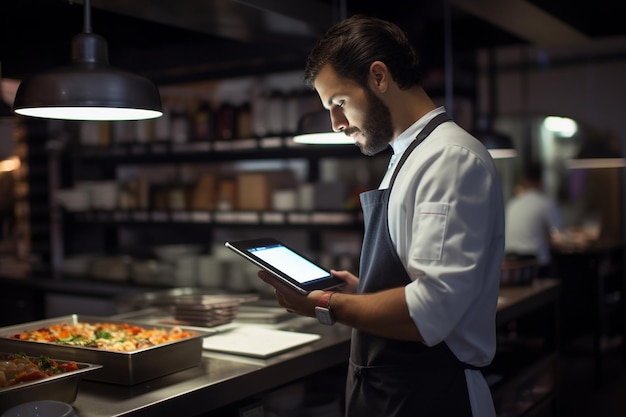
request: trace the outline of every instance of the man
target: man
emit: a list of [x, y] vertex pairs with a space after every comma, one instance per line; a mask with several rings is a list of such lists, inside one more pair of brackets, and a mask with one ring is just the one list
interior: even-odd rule
[[503, 202], [496, 171], [488, 152], [478, 141], [447, 118], [444, 109], [437, 107], [422, 88], [417, 56], [403, 32], [390, 23], [374, 18], [356, 16], [338, 23], [327, 32], [310, 53], [305, 74], [307, 82], [314, 86], [324, 106], [329, 110], [333, 128], [351, 136], [365, 155], [373, 155], [392, 145], [394, 156], [379, 189], [361, 194], [365, 223], [359, 278], [347, 271], [331, 271], [346, 284], [336, 291], [315, 291], [303, 296], [289, 289], [263, 271], [258, 276], [276, 288], [277, 299], [287, 310], [308, 316], [317, 316], [324, 323], [340, 322], [354, 328], [346, 392], [346, 416], [398, 416], [495, 416], [490, 390], [479, 368], [490, 364], [495, 352], [495, 317], [504, 240]]
[[542, 168], [540, 164], [531, 164], [525, 168], [522, 180], [517, 190], [516, 196], [510, 200], [506, 207], [505, 251], [509, 259], [534, 260], [538, 266], [538, 277], [545, 277], [550, 276], [551, 270], [551, 246], [553, 240], [558, 239], [562, 225], [562, 220], [558, 207], [543, 191], [542, 181], [543, 177]]

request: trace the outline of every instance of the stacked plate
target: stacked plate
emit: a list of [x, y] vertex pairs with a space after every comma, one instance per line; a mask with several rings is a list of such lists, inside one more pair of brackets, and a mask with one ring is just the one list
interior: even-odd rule
[[206, 327], [211, 327], [229, 323], [236, 317], [241, 303], [258, 299], [258, 296], [253, 295], [193, 295], [177, 297], [173, 307], [175, 319], [188, 325]]

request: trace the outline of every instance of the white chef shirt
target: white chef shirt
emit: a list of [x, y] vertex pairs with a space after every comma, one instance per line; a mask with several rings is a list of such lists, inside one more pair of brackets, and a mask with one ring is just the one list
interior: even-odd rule
[[535, 189], [528, 189], [521, 194], [510, 200], [506, 207], [506, 224], [505, 235], [506, 241], [505, 248], [507, 253], [515, 253], [521, 255], [534, 255], [540, 265], [548, 265], [551, 259], [550, 248], [550, 236], [552, 232], [562, 227], [562, 220], [557, 206], [550, 198], [540, 191]]
[[[473, 137], [454, 123], [447, 122], [439, 126], [411, 153], [396, 179], [390, 195], [388, 214], [389, 231], [399, 256], [412, 281], [404, 290], [410, 314], [428, 346], [444, 341], [460, 361], [476, 366], [488, 365], [494, 357], [496, 345], [495, 334], [495, 321], [501, 264], [504, 246], [504, 212], [501, 187], [493, 161], [487, 150]], [[473, 370], [465, 370], [474, 417], [495, 416], [490, 390], [481, 373]], [[397, 160], [428, 121], [445, 110], [438, 107], [416, 122], [391, 143]], [[381, 182], [381, 189], [389, 187], [390, 171]]]

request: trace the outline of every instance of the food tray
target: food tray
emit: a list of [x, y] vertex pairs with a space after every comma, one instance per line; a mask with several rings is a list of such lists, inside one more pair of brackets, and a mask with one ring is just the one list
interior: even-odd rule
[[[202, 357], [202, 338], [214, 333], [200, 329], [182, 326], [183, 329], [195, 332], [196, 336], [129, 352], [116, 352], [84, 347], [60, 345], [48, 343], [11, 339], [10, 336], [25, 331], [31, 331], [61, 323], [75, 324], [80, 322], [89, 323], [111, 323], [136, 325], [145, 328], [149, 327], [145, 324], [99, 317], [75, 315], [65, 316], [0, 328], [0, 351], [21, 352], [31, 356], [46, 355], [50, 357], [65, 360], [103, 365], [101, 369], [85, 375], [85, 379], [122, 385], [133, 385], [195, 366], [200, 364]], [[160, 324], [152, 326], [169, 330], [176, 326]]]
[[217, 299], [224, 301], [237, 301], [240, 303], [245, 303], [258, 300], [260, 295], [254, 293], [234, 294], [217, 294], [213, 291], [195, 288], [184, 287], [136, 294], [122, 294], [115, 297], [115, 301], [119, 309], [141, 310], [152, 307], [159, 307], [172, 308], [177, 304], [184, 304], [193, 303], [200, 301], [204, 298]]
[[[7, 387], [0, 388], [0, 414], [15, 406], [26, 402], [40, 400], [54, 400], [72, 404], [77, 396], [79, 383], [80, 379], [93, 371], [99, 370], [103, 366], [88, 363], [76, 362], [79, 369], [47, 377], [43, 379], [34, 381], [27, 382]], [[0, 360], [10, 355], [10, 353], [0, 352]], [[70, 361], [65, 361], [52, 358], [61, 364]]]

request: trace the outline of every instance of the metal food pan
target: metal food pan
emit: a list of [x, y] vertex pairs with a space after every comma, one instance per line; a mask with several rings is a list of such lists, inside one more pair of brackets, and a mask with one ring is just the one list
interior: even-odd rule
[[[50, 376], [43, 379], [23, 383], [7, 387], [0, 388], [0, 414], [15, 406], [26, 402], [40, 400], [54, 400], [72, 404], [77, 396], [80, 379], [87, 374], [102, 368], [102, 366], [88, 363], [76, 362], [79, 369]], [[0, 352], [0, 360], [10, 357], [11, 353]], [[52, 358], [60, 364], [70, 362]]]
[[10, 338], [10, 336], [26, 331], [31, 331], [61, 323], [75, 324], [80, 323], [110, 323], [135, 325], [144, 328], [150, 328], [155, 327], [170, 330], [175, 326], [162, 324], [152, 325], [117, 320], [104, 317], [73, 315], [65, 316], [0, 328], [0, 351], [21, 352], [31, 356], [44, 355], [65, 360], [103, 365], [101, 369], [85, 375], [85, 379], [122, 385], [133, 385], [195, 366], [199, 365], [202, 359], [202, 338], [214, 333], [202, 329], [180, 326], [184, 329], [195, 332], [195, 336], [189, 338], [149, 347], [129, 352], [119, 352], [107, 351], [95, 348], [60, 345], [49, 343], [26, 341]]

